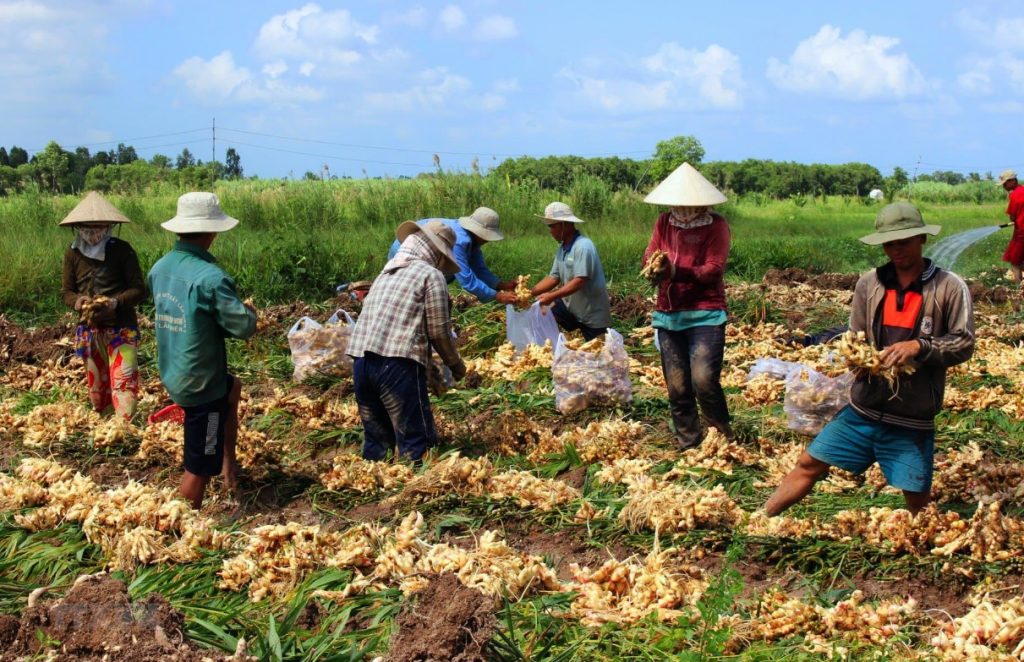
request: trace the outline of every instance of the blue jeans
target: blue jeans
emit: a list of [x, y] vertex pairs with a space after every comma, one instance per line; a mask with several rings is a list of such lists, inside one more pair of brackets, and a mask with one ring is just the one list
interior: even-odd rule
[[402, 457], [416, 461], [420, 460], [428, 448], [437, 444], [436, 432], [428, 392], [426, 369], [416, 361], [406, 358], [386, 357], [367, 352], [364, 357], [356, 358], [353, 367], [354, 391], [364, 429], [363, 459], [382, 460], [392, 448], [397, 447], [397, 453]]
[[704, 433], [698, 413], [698, 403], [706, 423], [731, 437], [730, 416], [726, 400], [720, 381], [725, 342], [725, 324], [714, 326], [697, 326], [681, 331], [657, 330], [663, 370], [667, 386], [671, 416], [675, 427], [677, 441], [684, 446], [693, 446], [703, 441]]
[[589, 341], [595, 338], [604, 336], [607, 332], [607, 328], [590, 327], [585, 325], [572, 313], [568, 309], [562, 300], [558, 299], [552, 304], [551, 311], [559, 327], [566, 331], [574, 331], [579, 330], [583, 336], [585, 340]]

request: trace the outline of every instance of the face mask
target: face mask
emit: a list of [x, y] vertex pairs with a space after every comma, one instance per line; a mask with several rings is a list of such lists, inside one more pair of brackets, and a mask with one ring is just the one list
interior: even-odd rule
[[112, 228], [108, 227], [81, 227], [77, 228], [78, 237], [85, 243], [90, 246], [94, 246], [109, 237]]
[[686, 229], [710, 224], [713, 220], [707, 206], [678, 206], [672, 208], [670, 216], [670, 223], [674, 226]]
[[112, 234], [112, 226], [90, 228], [86, 227], [76, 227], [76, 238], [73, 244], [82, 254], [89, 258], [102, 261], [105, 257], [105, 250], [107, 242]]

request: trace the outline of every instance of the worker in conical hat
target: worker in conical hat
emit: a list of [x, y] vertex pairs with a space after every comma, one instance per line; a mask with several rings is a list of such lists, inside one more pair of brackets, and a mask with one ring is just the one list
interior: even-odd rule
[[644, 273], [658, 290], [652, 325], [657, 331], [675, 436], [679, 447], [684, 450], [698, 446], [706, 435], [700, 418], [730, 439], [733, 435], [726, 399], [720, 382], [725, 340], [726, 306], [724, 275], [730, 244], [730, 231], [725, 218], [711, 208], [727, 201], [726, 197], [688, 163], [683, 163], [645, 198], [645, 202], [670, 208], [659, 215], [644, 257]]
[[129, 243], [112, 235], [114, 225], [130, 223], [129, 219], [97, 192], [90, 192], [59, 224], [74, 229], [74, 240], [65, 253], [63, 265], [62, 296], [65, 303], [79, 313], [80, 319], [76, 332], [76, 352], [85, 362], [90, 401], [99, 413], [111, 406], [116, 414], [129, 419], [135, 411], [139, 388], [137, 350], [139, 335], [135, 306], [143, 300], [147, 293], [137, 255]]

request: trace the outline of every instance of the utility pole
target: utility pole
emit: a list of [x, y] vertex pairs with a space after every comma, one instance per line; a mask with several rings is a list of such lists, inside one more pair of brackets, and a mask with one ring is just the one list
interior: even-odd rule
[[211, 159], [211, 163], [216, 161], [216, 143], [215, 120], [214, 116], [212, 123], [212, 142]]

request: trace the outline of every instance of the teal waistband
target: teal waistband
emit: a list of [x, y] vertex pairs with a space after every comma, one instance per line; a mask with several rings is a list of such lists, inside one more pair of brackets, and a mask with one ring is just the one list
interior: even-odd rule
[[672, 331], [682, 331], [699, 326], [718, 326], [727, 322], [727, 315], [725, 310], [686, 310], [671, 312], [654, 311], [652, 318], [652, 327]]

